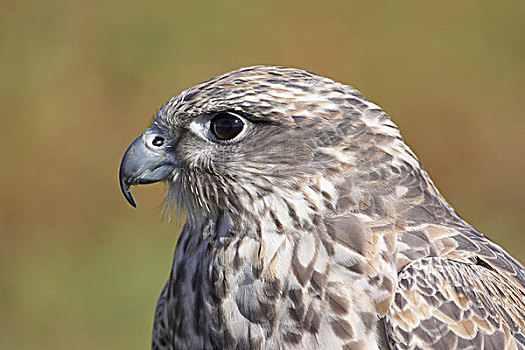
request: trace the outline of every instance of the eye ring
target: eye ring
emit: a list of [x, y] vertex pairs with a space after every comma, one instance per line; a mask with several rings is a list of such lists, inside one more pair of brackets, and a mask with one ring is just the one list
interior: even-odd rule
[[244, 128], [244, 122], [241, 117], [233, 113], [229, 112], [220, 112], [213, 117], [210, 122], [210, 129], [213, 135], [219, 140], [224, 141], [231, 140], [238, 136], [242, 132]]

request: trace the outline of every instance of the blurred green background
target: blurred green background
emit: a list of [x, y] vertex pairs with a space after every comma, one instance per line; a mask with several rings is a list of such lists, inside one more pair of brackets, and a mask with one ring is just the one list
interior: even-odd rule
[[355, 86], [390, 114], [445, 196], [466, 219], [524, 262], [525, 241], [522, 232], [525, 164], [525, 2], [521, 1], [403, 1], [261, 1], [257, 2], [95, 1], [2, 1], [0, 5], [0, 105], [1, 110], [0, 195], [0, 349], [148, 349], [155, 301], [168, 275], [179, 223], [161, 221], [162, 184], [134, 190], [140, 208], [132, 209], [121, 196], [117, 176], [120, 158], [127, 145], [147, 127], [156, 109], [170, 97], [199, 82], [235, 68], [257, 64], [298, 66]]

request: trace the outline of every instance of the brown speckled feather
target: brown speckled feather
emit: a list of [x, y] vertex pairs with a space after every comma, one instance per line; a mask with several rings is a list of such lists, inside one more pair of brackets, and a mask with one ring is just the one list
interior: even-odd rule
[[169, 209], [184, 210], [187, 220], [176, 246], [171, 275], [157, 304], [152, 349], [525, 349], [525, 271], [522, 265], [459, 217], [442, 196], [403, 139], [394, 123], [379, 107], [365, 99], [357, 90], [315, 74], [292, 68], [258, 66], [231, 72], [192, 87], [169, 101], [158, 112], [153, 125], [131, 145], [123, 159], [121, 169], [121, 185], [127, 199], [134, 205], [129, 186], [165, 180], [169, 185], [167, 200]]
[[411, 263], [401, 270], [394, 301], [386, 317], [388, 331], [394, 348], [401, 349], [520, 349], [525, 348], [525, 294], [521, 286], [492, 268], [485, 262], [460, 261], [442, 258], [422, 258]]

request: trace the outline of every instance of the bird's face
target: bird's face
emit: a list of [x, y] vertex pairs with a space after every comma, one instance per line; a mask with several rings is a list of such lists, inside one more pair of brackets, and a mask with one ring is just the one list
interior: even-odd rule
[[[179, 208], [183, 207], [189, 216], [222, 211], [239, 212], [250, 208], [241, 208], [252, 198], [260, 198], [280, 190], [279, 195], [285, 197], [287, 188], [296, 193], [298, 188], [319, 176], [327, 177], [332, 173], [340, 173], [354, 166], [348, 154], [357, 152], [353, 138], [362, 137], [364, 124], [363, 111], [372, 107], [356, 90], [323, 77], [297, 69], [269, 67], [251, 67], [220, 76], [189, 89], [167, 102], [158, 112], [152, 126], [130, 145], [121, 163], [120, 174], [121, 187], [127, 200], [135, 207], [129, 186], [167, 180], [169, 185], [168, 200]], [[360, 147], [370, 142], [369, 137], [359, 140]], [[384, 122], [390, 122], [383, 112], [383, 116], [373, 117]]]

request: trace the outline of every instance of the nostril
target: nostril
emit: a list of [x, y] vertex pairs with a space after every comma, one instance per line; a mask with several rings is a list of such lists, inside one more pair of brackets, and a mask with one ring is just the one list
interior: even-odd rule
[[165, 141], [165, 139], [163, 137], [159, 136], [155, 136], [153, 140], [152, 139], [152, 144], [157, 147], [159, 147], [163, 145]]

